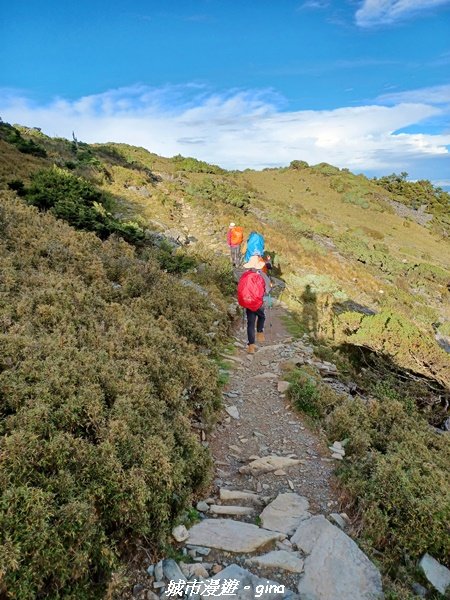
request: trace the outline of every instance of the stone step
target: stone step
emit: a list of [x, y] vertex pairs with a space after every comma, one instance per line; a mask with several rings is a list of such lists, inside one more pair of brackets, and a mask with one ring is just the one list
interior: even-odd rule
[[263, 503], [262, 499], [256, 494], [249, 492], [240, 491], [236, 490], [231, 490], [220, 488], [219, 493], [220, 500], [225, 501], [233, 501], [248, 502], [259, 505]]
[[254, 508], [234, 505], [214, 505], [209, 506], [209, 512], [213, 514], [223, 515], [242, 516], [250, 515], [254, 513]]

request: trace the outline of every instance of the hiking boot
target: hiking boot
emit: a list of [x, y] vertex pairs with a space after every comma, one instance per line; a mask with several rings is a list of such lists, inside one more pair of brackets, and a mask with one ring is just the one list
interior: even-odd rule
[[256, 345], [254, 344], [249, 344], [247, 347], [247, 352], [250, 354], [254, 354], [256, 351]]
[[263, 342], [265, 341], [265, 337], [264, 332], [257, 332], [256, 335], [256, 340], [259, 342]]

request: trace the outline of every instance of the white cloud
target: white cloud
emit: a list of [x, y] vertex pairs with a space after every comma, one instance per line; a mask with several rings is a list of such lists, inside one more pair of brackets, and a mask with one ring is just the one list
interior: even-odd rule
[[397, 169], [409, 171], [409, 165], [416, 165], [432, 159], [444, 160], [449, 157], [450, 134], [398, 133], [398, 131], [433, 117], [443, 114], [443, 109], [423, 102], [403, 102], [389, 106], [371, 105], [320, 111], [282, 111], [278, 95], [267, 91], [232, 91], [221, 94], [208, 92], [203, 86], [193, 85], [154, 89], [142, 85], [113, 90], [72, 101], [57, 99], [46, 105], [33, 103], [22, 95], [0, 95], [0, 115], [8, 122], [40, 127], [45, 133], [70, 138], [73, 130], [78, 139], [87, 142], [117, 141], [138, 145], [165, 156], [179, 154], [189, 155], [230, 168], [259, 168], [287, 164], [294, 159], [303, 159], [311, 164], [325, 162], [359, 171], [380, 173]]
[[400, 92], [386, 94], [379, 96], [377, 100], [381, 102], [392, 103], [406, 102], [421, 103], [425, 103], [435, 105], [447, 104], [450, 105], [450, 84], [442, 85]]
[[362, 27], [368, 27], [386, 24], [390, 24], [404, 19], [421, 12], [443, 5], [448, 4], [450, 0], [363, 0], [361, 7], [358, 9], [355, 15], [356, 24]]
[[305, 0], [298, 8], [298, 10], [321, 10], [326, 8], [330, 5], [329, 4], [328, 0]]

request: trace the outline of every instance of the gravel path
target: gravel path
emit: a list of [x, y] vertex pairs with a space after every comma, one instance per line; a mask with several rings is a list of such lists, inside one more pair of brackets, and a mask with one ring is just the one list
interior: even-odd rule
[[[280, 306], [270, 309], [270, 323], [266, 323], [266, 342], [260, 345], [256, 354], [250, 357], [246, 352], [246, 334], [242, 326], [236, 331], [235, 340], [237, 351], [234, 361], [236, 367], [232, 370], [230, 380], [224, 391], [224, 407], [236, 407], [240, 418], [233, 418], [224, 410], [222, 420], [210, 438], [210, 448], [215, 461], [216, 486], [231, 489], [252, 491], [274, 497], [277, 493], [293, 491], [308, 498], [311, 512], [326, 514], [337, 511], [338, 496], [333, 475], [334, 463], [324, 437], [319, 432], [311, 430], [299, 412], [292, 408], [284, 393], [278, 392], [278, 381], [282, 379], [282, 365], [290, 361], [304, 361], [313, 351], [308, 345], [290, 338], [283, 325], [281, 317], [285, 312]], [[272, 472], [257, 476], [239, 473], [239, 468], [248, 463], [251, 456], [262, 456], [275, 455], [300, 459], [300, 463], [277, 475]]]

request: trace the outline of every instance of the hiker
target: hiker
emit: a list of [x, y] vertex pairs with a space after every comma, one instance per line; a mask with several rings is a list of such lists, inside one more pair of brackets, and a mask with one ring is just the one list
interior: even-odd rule
[[[237, 289], [239, 305], [246, 309], [248, 345], [247, 348], [248, 353], [252, 354], [256, 352], [255, 337], [258, 342], [265, 341], [264, 331], [265, 315], [264, 306], [266, 298], [264, 297], [269, 297], [271, 286], [270, 279], [262, 270], [265, 265], [265, 261], [260, 256], [254, 255], [243, 265], [246, 270], [240, 278]], [[256, 337], [255, 334], [255, 323], [256, 325]]]
[[240, 266], [241, 258], [241, 246], [243, 239], [243, 228], [235, 225], [235, 223], [231, 222], [228, 229], [227, 236], [227, 243], [230, 248], [231, 257], [231, 261], [234, 267]]
[[264, 237], [256, 231], [252, 231], [249, 235], [247, 242], [247, 246], [244, 261], [248, 262], [252, 256], [256, 255], [263, 256], [264, 254]]

